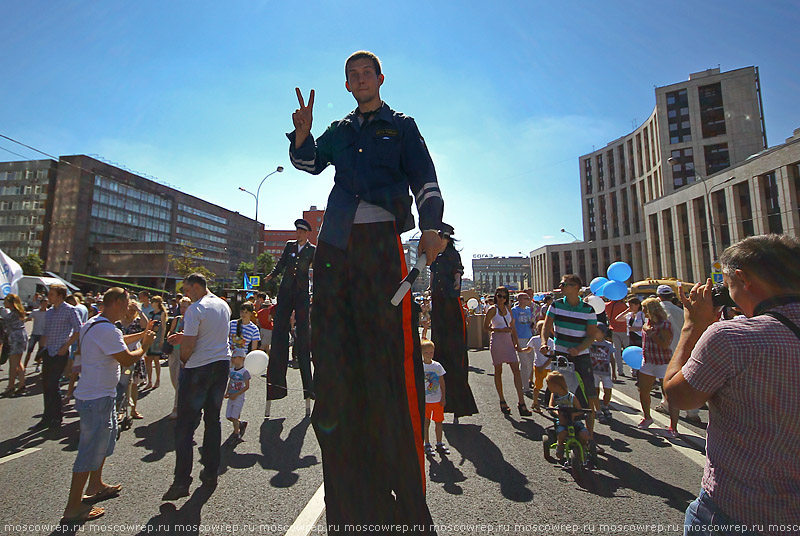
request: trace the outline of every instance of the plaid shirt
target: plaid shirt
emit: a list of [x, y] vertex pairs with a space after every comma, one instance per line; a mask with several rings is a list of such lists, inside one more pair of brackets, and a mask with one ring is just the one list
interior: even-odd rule
[[[797, 417], [800, 413], [800, 340], [784, 324], [769, 316], [759, 316], [716, 322], [702, 335], [682, 371], [687, 382], [696, 389], [712, 395], [708, 402], [707, 455], [702, 487], [718, 507], [730, 516], [745, 524], [763, 524], [763, 533], [769, 533], [769, 524], [800, 524], [800, 421]], [[800, 302], [770, 308], [800, 325]]]
[[665, 321], [659, 324], [652, 324], [648, 319], [648, 324], [653, 328], [649, 333], [642, 329], [642, 340], [643, 362], [653, 365], [667, 365], [671, 359], [672, 353], [670, 344], [665, 349], [658, 345], [655, 340], [656, 336], [661, 336], [661, 332], [669, 332], [668, 342], [672, 342], [672, 327], [669, 321]]
[[65, 302], [57, 307], [52, 307], [47, 310], [45, 320], [45, 335], [47, 338], [47, 348], [49, 356], [55, 356], [59, 350], [74, 332], [79, 332], [81, 325], [77, 309]]

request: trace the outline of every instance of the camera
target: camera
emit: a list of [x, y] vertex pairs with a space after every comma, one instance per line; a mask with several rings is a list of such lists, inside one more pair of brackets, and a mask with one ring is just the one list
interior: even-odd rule
[[160, 320], [155, 320], [153, 324], [153, 328], [156, 329], [160, 326], [161, 322]]
[[728, 306], [729, 307], [737, 307], [737, 305], [731, 298], [728, 288], [720, 283], [714, 285], [711, 290], [713, 305], [716, 307]]

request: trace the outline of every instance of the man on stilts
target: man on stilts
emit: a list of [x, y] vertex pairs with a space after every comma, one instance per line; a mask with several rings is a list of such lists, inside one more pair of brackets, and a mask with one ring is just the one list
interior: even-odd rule
[[271, 401], [287, 397], [286, 378], [289, 354], [289, 341], [290, 321], [293, 311], [295, 315], [295, 343], [306, 404], [306, 413], [310, 415], [311, 401], [314, 397], [310, 357], [309, 332], [309, 272], [315, 253], [315, 246], [308, 241], [308, 235], [311, 230], [311, 224], [302, 218], [295, 221], [297, 240], [288, 241], [280, 258], [271, 272], [266, 277], [267, 282], [277, 275], [283, 274], [277, 297], [278, 302], [275, 309], [270, 356], [267, 372], [267, 387], [265, 417], [270, 417]]
[[330, 163], [337, 168], [314, 261], [314, 295], [312, 344], [315, 361], [315, 403], [312, 421], [322, 451], [328, 533], [333, 534], [355, 529], [366, 534], [435, 534], [425, 497], [425, 469], [422, 435], [425, 401], [419, 337], [412, 327], [411, 298], [408, 294], [397, 308], [390, 301], [407, 271], [399, 233], [414, 228], [409, 187], [416, 200], [422, 233], [418, 252], [426, 254], [429, 265], [443, 247], [438, 232], [442, 223], [443, 203], [431, 157], [413, 119], [389, 108], [381, 99], [379, 91], [384, 79], [378, 57], [362, 50], [351, 55], [345, 63], [346, 86], [359, 105], [341, 121], [335, 121], [317, 141], [310, 135], [314, 94], [312, 89], [307, 106], [298, 88], [299, 109], [292, 115], [295, 131], [289, 134], [291, 160], [295, 168], [319, 175]]

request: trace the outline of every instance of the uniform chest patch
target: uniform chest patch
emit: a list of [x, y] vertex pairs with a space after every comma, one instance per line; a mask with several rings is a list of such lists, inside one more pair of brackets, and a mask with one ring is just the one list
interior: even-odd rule
[[384, 138], [397, 136], [399, 134], [398, 130], [394, 129], [379, 129], [377, 130], [376, 131], [376, 136], [384, 137]]

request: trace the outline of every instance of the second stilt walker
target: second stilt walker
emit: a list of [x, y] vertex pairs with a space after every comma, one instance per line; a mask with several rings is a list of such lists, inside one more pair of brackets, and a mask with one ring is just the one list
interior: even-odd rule
[[303, 218], [294, 221], [298, 240], [288, 241], [282, 254], [271, 273], [265, 277], [268, 281], [279, 274], [283, 275], [277, 296], [278, 302], [275, 309], [270, 357], [267, 372], [267, 398], [265, 417], [269, 417], [271, 401], [284, 398], [287, 392], [286, 381], [289, 353], [289, 334], [292, 311], [295, 315], [295, 342], [306, 404], [308, 413], [310, 409], [310, 400], [314, 398], [310, 357], [309, 330], [309, 271], [314, 257], [315, 247], [307, 239], [312, 226]]
[[477, 406], [468, 383], [468, 364], [465, 316], [460, 302], [461, 278], [463, 271], [460, 254], [455, 248], [452, 227], [442, 223], [443, 230], [439, 233], [446, 242], [446, 247], [431, 266], [432, 280], [431, 336], [435, 346], [434, 360], [440, 363], [447, 372], [447, 393], [445, 413], [453, 413], [455, 423], [459, 417], [478, 414]]

